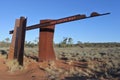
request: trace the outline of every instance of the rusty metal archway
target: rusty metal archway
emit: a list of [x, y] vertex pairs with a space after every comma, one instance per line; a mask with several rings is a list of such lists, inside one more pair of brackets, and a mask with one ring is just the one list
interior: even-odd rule
[[39, 24], [37, 24], [29, 26], [26, 27], [26, 25], [27, 19], [23, 17], [22, 17], [19, 19], [17, 19], [15, 24], [14, 31], [12, 29], [10, 32], [11, 35], [13, 32], [12, 41], [10, 46], [10, 50], [8, 55], [8, 59], [17, 59], [20, 65], [23, 65], [23, 61], [24, 47], [25, 33], [27, 30], [31, 30], [39, 28], [40, 29], [39, 34], [39, 61], [45, 61], [52, 60], [56, 60], [55, 53], [53, 47], [53, 41], [55, 26], [57, 24], [59, 24], [72, 21], [84, 19], [100, 16], [111, 14], [109, 13], [99, 14], [95, 12], [91, 13], [91, 15], [87, 17], [87, 16], [83, 14], [84, 15], [80, 15], [80, 14], [72, 16], [59, 19], [55, 20], [49, 20], [51, 19], [45, 20], [41, 20]]

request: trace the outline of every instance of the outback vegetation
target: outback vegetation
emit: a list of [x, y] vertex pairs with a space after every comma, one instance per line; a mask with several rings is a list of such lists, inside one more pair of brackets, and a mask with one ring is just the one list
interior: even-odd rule
[[[25, 49], [24, 54], [25, 52], [24, 61], [24, 66], [20, 66], [17, 61], [18, 60], [13, 60], [11, 61], [7, 60], [7, 54], [9, 53], [10, 39], [8, 38], [2, 41], [0, 41], [0, 75], [1, 79], [6, 80], [30, 80], [120, 80], [120, 43], [113, 42], [103, 43], [90, 43], [88, 42], [84, 43], [79, 41], [75, 44], [73, 43], [73, 39], [71, 38], [65, 37], [61, 42], [56, 44], [54, 42], [54, 49], [56, 54], [57, 60], [55, 61], [42, 62], [38, 63], [37, 61], [38, 57], [38, 44], [37, 40], [35, 40], [32, 42], [25, 42]], [[3, 74], [6, 74], [9, 78], [3, 76]]]

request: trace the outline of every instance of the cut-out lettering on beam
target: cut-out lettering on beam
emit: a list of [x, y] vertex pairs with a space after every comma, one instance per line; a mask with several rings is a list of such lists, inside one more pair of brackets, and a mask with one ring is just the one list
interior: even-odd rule
[[[71, 16], [59, 19], [50, 21], [51, 22], [47, 22], [42, 24], [37, 24], [29, 26], [26, 27], [26, 30], [30, 30], [43, 27], [51, 25], [59, 24], [72, 21], [84, 19], [95, 17], [106, 15], [110, 14], [111, 13], [106, 13], [100, 14], [96, 12], [92, 12], [90, 16], [87, 16], [83, 14], [83, 15], [78, 14], [78, 15]], [[13, 32], [13, 30], [12, 30], [8, 33], [12, 34]]]

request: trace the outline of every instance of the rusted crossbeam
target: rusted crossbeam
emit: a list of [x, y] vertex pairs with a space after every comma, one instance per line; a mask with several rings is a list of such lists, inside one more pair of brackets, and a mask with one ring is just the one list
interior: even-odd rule
[[[38, 24], [33, 25], [29, 26], [26, 27], [26, 30], [30, 30], [34, 29], [48, 26], [58, 24], [64, 23], [72, 21], [84, 19], [89, 18], [101, 16], [110, 14], [111, 13], [106, 13], [100, 14], [96, 12], [92, 12], [90, 16], [87, 17], [87, 16], [83, 14], [84, 15], [80, 15], [80, 14], [72, 16], [59, 19], [55, 20], [52, 20], [44, 23]], [[13, 32], [13, 30], [12, 30], [8, 33], [12, 34]]]

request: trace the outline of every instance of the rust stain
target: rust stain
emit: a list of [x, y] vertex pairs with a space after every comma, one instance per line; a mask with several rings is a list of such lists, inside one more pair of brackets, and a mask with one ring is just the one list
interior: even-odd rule
[[[40, 34], [39, 39], [39, 61], [43, 61], [54, 60], [56, 59], [54, 50], [53, 46], [53, 42], [54, 32], [55, 25], [49, 25], [51, 26], [47, 26], [44, 28], [40, 28], [39, 36]], [[44, 23], [52, 20], [41, 20], [40, 23]]]

